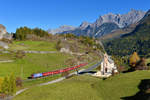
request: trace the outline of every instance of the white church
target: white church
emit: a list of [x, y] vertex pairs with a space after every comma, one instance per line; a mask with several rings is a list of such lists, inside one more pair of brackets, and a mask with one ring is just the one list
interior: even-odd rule
[[117, 73], [118, 71], [116, 66], [115, 65], [113, 60], [112, 60], [105, 52], [104, 57], [101, 63], [101, 70], [100, 70], [96, 73], [92, 76], [101, 77], [110, 77], [113, 73]]

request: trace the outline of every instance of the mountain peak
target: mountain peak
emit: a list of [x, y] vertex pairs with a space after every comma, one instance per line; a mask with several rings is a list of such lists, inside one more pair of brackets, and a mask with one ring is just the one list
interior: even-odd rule
[[93, 26], [98, 26], [98, 27], [102, 25], [104, 23], [109, 23], [109, 22], [117, 24], [120, 28], [122, 28], [134, 23], [137, 22], [142, 19], [145, 14], [145, 12], [143, 11], [132, 9], [130, 9], [132, 10], [125, 14], [120, 15], [122, 14], [117, 14], [109, 13], [99, 17], [94, 24], [96, 24]]
[[132, 10], [125, 14], [119, 14], [109, 13], [102, 16], [99, 16], [99, 17], [95, 22], [91, 23], [85, 22], [87, 21], [82, 22], [82, 23], [79, 27], [75, 28], [65, 25], [66, 26], [61, 26], [59, 29], [55, 30], [54, 31], [58, 33], [72, 33], [78, 36], [82, 35], [89, 36], [95, 36], [96, 33], [98, 37], [99, 36], [102, 36], [102, 34], [104, 35], [109, 33], [117, 29], [126, 27], [130, 25], [138, 22], [142, 19], [145, 14], [145, 12], [143, 11], [132, 9], [130, 9]]
[[150, 9], [146, 12], [145, 16], [149, 16], [150, 14]]
[[61, 26], [59, 28], [55, 29], [49, 29], [48, 32], [54, 34], [59, 33], [63, 33], [61, 32], [67, 31], [74, 30], [76, 27], [68, 25], [65, 25]]
[[73, 28], [73, 26], [69, 25], [63, 25], [58, 28]]
[[83, 22], [82, 23], [79, 27], [80, 29], [84, 29], [88, 27], [88, 26], [91, 24], [85, 21]]

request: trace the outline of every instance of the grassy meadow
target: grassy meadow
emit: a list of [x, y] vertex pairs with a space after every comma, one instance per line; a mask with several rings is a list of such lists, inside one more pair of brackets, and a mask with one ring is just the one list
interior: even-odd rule
[[13, 100], [121, 100], [122, 97], [132, 96], [136, 94], [139, 91], [138, 86], [141, 80], [145, 79], [149, 79], [150, 73], [150, 71], [134, 71], [136, 72], [132, 72], [124, 74], [120, 74], [113, 77], [107, 78], [109, 79], [104, 80], [87, 75], [78, 76], [67, 79], [59, 83], [52, 84], [44, 86], [37, 86], [30, 89], [15, 97]]
[[64, 54], [59, 53], [55, 53], [53, 54], [26, 54], [26, 56], [22, 59], [18, 59], [13, 62], [7, 63], [0, 63], [0, 76], [5, 76], [11, 73], [13, 73], [17, 76], [21, 76], [24, 80], [25, 79], [31, 75], [31, 74], [36, 73], [49, 71], [59, 69], [66, 67], [69, 67], [67, 66], [66, 66], [64, 62], [67, 58], [71, 57], [71, 56]]
[[56, 51], [55, 45], [57, 44], [53, 42], [41, 41], [13, 41], [13, 43], [8, 46], [10, 47], [9, 50], [32, 50], [35, 51], [33, 50], [40, 51]]
[[[27, 77], [31, 76], [31, 74], [36, 73], [46, 72], [55, 70], [60, 69], [61, 69], [68, 67], [72, 67], [66, 65], [65, 61], [71, 58], [75, 58], [77, 56], [75, 56], [68, 54], [56, 52], [57, 53], [43, 54], [34, 54], [30, 53], [24, 55], [26, 56], [21, 59], [20, 58], [16, 58], [16, 53], [15, 53], [12, 51], [22, 50], [45, 51], [57, 51], [56, 48], [56, 44], [55, 42], [43, 41], [14, 41], [8, 46], [10, 47], [8, 51], [11, 53], [0, 53], [0, 61], [7, 60], [13, 60], [13, 62], [4, 62], [6, 63], [0, 62], [0, 77], [4, 77], [9, 75], [12, 73], [14, 73], [16, 77], [20, 77], [24, 80], [28, 78]], [[56, 75], [40, 79], [29, 81], [24, 81], [23, 84], [24, 84], [23, 87], [30, 86], [41, 83], [49, 81], [57, 78], [61, 76], [61, 74], [57, 75]], [[88, 68], [91, 65], [95, 64], [98, 61], [93, 61], [95, 62], [89, 64], [89, 65], [84, 67], [84, 68]], [[97, 59], [96, 55], [92, 58]], [[88, 55], [92, 56], [92, 52]], [[84, 45], [80, 45], [83, 47], [84, 47]], [[74, 71], [69, 71], [72, 72]], [[72, 41], [73, 43], [73, 40]]]

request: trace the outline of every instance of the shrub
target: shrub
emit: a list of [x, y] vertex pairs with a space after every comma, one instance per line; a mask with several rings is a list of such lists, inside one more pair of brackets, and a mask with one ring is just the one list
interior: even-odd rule
[[60, 75], [63, 77], [67, 77], [69, 75], [69, 71], [65, 71], [67, 72], [64, 72]]
[[59, 51], [61, 48], [61, 44], [60, 46], [61, 42], [60, 39], [56, 44], [56, 49]]
[[22, 79], [19, 77], [17, 77], [16, 80], [16, 86], [18, 87], [22, 87]]
[[96, 70], [100, 71], [101, 70], [101, 66], [99, 65], [96, 69]]
[[16, 53], [16, 58], [23, 59], [21, 58], [25, 57], [25, 52], [21, 50], [18, 50]]

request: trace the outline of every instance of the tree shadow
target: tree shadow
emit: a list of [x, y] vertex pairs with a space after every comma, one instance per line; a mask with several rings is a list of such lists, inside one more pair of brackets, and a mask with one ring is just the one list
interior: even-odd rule
[[137, 92], [134, 96], [125, 97], [121, 97], [122, 100], [150, 100], [150, 79], [145, 79], [141, 81], [138, 87], [140, 90], [141, 91]]
[[93, 74], [97, 72], [95, 71], [88, 71], [84, 72], [79, 72], [79, 74], [84, 74], [88, 73]]
[[136, 70], [133, 68], [129, 68], [128, 70], [121, 72], [124, 73], [134, 72]]

